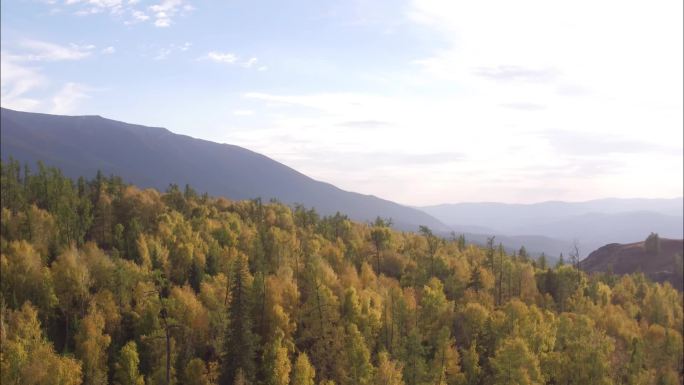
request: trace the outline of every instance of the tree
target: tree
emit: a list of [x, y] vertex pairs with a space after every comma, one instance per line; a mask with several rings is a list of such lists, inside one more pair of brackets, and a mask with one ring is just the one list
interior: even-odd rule
[[544, 382], [539, 369], [539, 363], [536, 357], [530, 352], [525, 343], [521, 338], [513, 338], [504, 341], [501, 346], [497, 349], [495, 356], [491, 359], [491, 363], [494, 378], [493, 385], [530, 385], [543, 384]]
[[647, 252], [653, 255], [657, 255], [660, 254], [661, 250], [661, 242], [658, 234], [652, 232], [646, 239], [644, 243], [644, 247], [646, 251]]
[[53, 307], [58, 302], [54, 292], [52, 275], [49, 269], [43, 265], [43, 261], [32, 245], [25, 241], [12, 241], [9, 245], [8, 250], [3, 252], [0, 258], [2, 262], [2, 278], [0, 285], [3, 298], [12, 308], [18, 308], [27, 301], [37, 306], [46, 317]]
[[466, 247], [466, 239], [464, 234], [460, 234], [457, 240], [457, 246], [459, 250], [460, 251], [464, 251]]
[[402, 354], [402, 360], [405, 364], [403, 370], [403, 377], [407, 385], [415, 385], [422, 384], [426, 373], [425, 352], [418, 332], [414, 329], [408, 336], [405, 342]]
[[29, 385], [80, 385], [82, 381], [82, 369], [79, 361], [69, 357], [63, 357], [55, 353], [51, 343], [43, 338], [40, 323], [37, 316], [37, 311], [27, 301], [20, 309], [9, 313], [6, 326], [2, 321], [2, 344], [0, 344], [0, 383], [4, 384]]
[[541, 253], [541, 254], [538, 259], [538, 267], [542, 270], [546, 270], [547, 268], [547, 263], [548, 265], [547, 259], [545, 253]]
[[80, 314], [85, 313], [85, 305], [89, 296], [90, 273], [82, 262], [77, 250], [73, 247], [60, 254], [52, 266], [52, 274], [54, 279], [55, 291], [59, 302], [59, 306], [64, 316], [65, 323], [64, 342], [64, 351], [66, 351], [70, 343], [70, 330], [72, 326], [72, 321]]
[[184, 371], [185, 382], [183, 383], [186, 385], [213, 385], [209, 378], [208, 371], [205, 363], [202, 359], [198, 358], [192, 358], [187, 364]]
[[370, 362], [370, 353], [367, 348], [363, 338], [356, 325], [352, 323], [347, 328], [347, 336], [345, 346], [345, 355], [347, 362], [349, 380], [348, 385], [370, 385], [373, 378], [373, 367]]
[[462, 365], [465, 376], [466, 381], [465, 382], [466, 385], [475, 385], [479, 383], [481, 371], [481, 368], [479, 364], [479, 355], [477, 351], [477, 343], [472, 343], [469, 348], [462, 351]]
[[404, 385], [402, 374], [402, 365], [399, 363], [390, 359], [389, 354], [385, 351], [379, 353], [378, 358], [378, 366], [375, 372], [374, 381], [374, 385]]
[[144, 381], [143, 376], [138, 372], [139, 358], [137, 351], [137, 347], [135, 341], [128, 341], [121, 349], [115, 366], [114, 377], [114, 385], [144, 385]]
[[241, 370], [246, 380], [251, 381], [255, 372], [255, 364], [254, 360], [255, 352], [255, 337], [252, 332], [252, 326], [249, 289], [250, 285], [250, 276], [247, 266], [247, 259], [243, 256], [239, 256], [234, 263], [230, 283], [230, 302], [228, 310], [228, 325], [225, 335], [224, 352], [221, 381], [221, 385], [232, 385], [235, 381], [238, 371]]
[[419, 228], [419, 233], [424, 236], [427, 241], [428, 245], [428, 255], [430, 263], [429, 273], [429, 277], [434, 276], [435, 272], [435, 255], [438, 248], [440, 244], [440, 238], [434, 235], [430, 228], [426, 226], [421, 225]]
[[461, 372], [459, 363], [460, 359], [458, 352], [455, 346], [455, 342], [450, 335], [449, 329], [445, 327], [440, 332], [435, 348], [435, 353], [431, 365], [432, 378], [434, 384], [453, 385], [460, 384], [466, 379]]
[[482, 274], [479, 266], [474, 266], [471, 271], [471, 273], [470, 280], [467, 286], [467, 288], [473, 289], [476, 293], [480, 293], [478, 292], [483, 289], [484, 286], [482, 280]]
[[377, 217], [370, 232], [370, 236], [375, 249], [376, 267], [376, 271], [379, 272], [380, 270], [380, 260], [381, 252], [386, 248], [389, 243], [391, 238], [391, 234], [390, 227], [392, 224], [391, 220], [387, 220]]
[[91, 307], [89, 312], [82, 321], [78, 332], [76, 336], [76, 353], [83, 363], [84, 381], [84, 385], [107, 385], [107, 349], [111, 340], [110, 336], [104, 333], [105, 321], [103, 316], [95, 307]]
[[279, 330], [274, 340], [268, 344], [263, 355], [265, 385], [288, 385], [290, 380], [291, 363], [289, 359], [287, 347], [283, 346], [283, 332]]
[[311, 364], [308, 358], [307, 354], [302, 352], [298, 356], [295, 362], [293, 370], [292, 385], [315, 385], [314, 380], [316, 372], [314, 368]]

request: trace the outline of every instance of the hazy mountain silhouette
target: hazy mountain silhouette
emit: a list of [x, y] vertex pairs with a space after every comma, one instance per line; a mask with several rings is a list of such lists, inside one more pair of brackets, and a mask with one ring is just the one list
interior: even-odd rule
[[265, 201], [275, 198], [287, 204], [300, 203], [323, 214], [334, 214], [337, 210], [355, 220], [367, 221], [379, 216], [393, 219], [396, 228], [415, 231], [419, 225], [427, 225], [436, 231], [448, 232], [447, 226], [424, 212], [373, 196], [345, 191], [327, 183], [317, 181], [267, 157], [238, 146], [217, 143], [172, 133], [168, 129], [130, 124], [95, 116], [66, 116], [21, 112], [3, 108], [1, 112], [1, 147], [3, 159], [14, 158], [33, 167], [38, 160], [59, 168], [69, 177], [92, 176], [99, 170], [106, 174], [119, 175], [126, 181], [142, 187], [150, 187], [165, 190], [171, 182], [183, 187], [187, 182], [198, 191], [239, 200], [260, 197]]
[[[581, 254], [586, 255], [592, 250], [609, 243], [628, 243], [654, 231], [667, 238], [682, 238], [684, 230], [682, 214], [682, 198], [672, 199], [603, 199], [584, 202], [547, 202], [531, 204], [475, 203], [447, 204], [420, 208], [453, 228], [485, 228], [490, 230], [486, 233], [525, 238], [529, 235], [545, 237], [559, 242], [557, 246], [565, 249], [575, 239], [579, 241]], [[551, 253], [552, 242], [544, 251]]]

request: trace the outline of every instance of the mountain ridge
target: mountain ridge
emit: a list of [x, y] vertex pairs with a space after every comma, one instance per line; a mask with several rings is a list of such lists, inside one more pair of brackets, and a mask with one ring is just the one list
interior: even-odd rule
[[107, 174], [115, 174], [134, 184], [164, 190], [171, 182], [180, 185], [189, 184], [201, 191], [238, 200], [260, 197], [267, 200], [274, 198], [288, 204], [300, 203], [313, 208], [326, 215], [343, 212], [355, 220], [368, 221], [378, 216], [392, 218], [398, 229], [416, 231], [419, 225], [425, 225], [442, 232], [448, 231], [449, 227], [424, 212], [373, 196], [342, 190], [329, 183], [318, 181], [266, 156], [235, 145], [214, 142], [174, 133], [165, 128], [131, 124], [97, 116], [66, 116], [23, 112], [2, 108], [2, 158], [12, 156], [23, 163], [35, 164], [39, 160], [60, 168], [70, 177], [93, 175], [99, 170]]

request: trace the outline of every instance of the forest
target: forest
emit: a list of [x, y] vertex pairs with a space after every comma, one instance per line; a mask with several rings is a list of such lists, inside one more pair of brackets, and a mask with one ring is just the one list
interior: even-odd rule
[[510, 254], [492, 238], [486, 245], [472, 245], [462, 236], [441, 237], [424, 226], [411, 233], [392, 230], [390, 218], [379, 218], [371, 223], [352, 222], [342, 213], [324, 217], [311, 208], [258, 200], [235, 201], [196, 192], [191, 186], [170, 185], [165, 192], [131, 186], [115, 175], [72, 180], [56, 169], [39, 163], [34, 170], [11, 159], [1, 164], [0, 325], [0, 378], [2, 385], [213, 385], [487, 385], [510, 384], [598, 385], [619, 384], [683, 384], [683, 296], [668, 283], [655, 284], [642, 275], [584, 274], [575, 254], [550, 266], [544, 257], [532, 258], [523, 248]]

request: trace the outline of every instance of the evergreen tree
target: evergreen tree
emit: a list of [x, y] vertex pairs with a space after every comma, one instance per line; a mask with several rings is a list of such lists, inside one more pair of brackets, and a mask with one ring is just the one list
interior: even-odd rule
[[243, 255], [235, 260], [230, 281], [230, 302], [228, 310], [228, 324], [224, 339], [223, 363], [221, 381], [221, 385], [232, 385], [235, 381], [239, 369], [247, 381], [251, 381], [255, 372], [255, 337], [252, 332], [252, 322], [250, 314], [250, 295], [248, 291], [250, 286], [250, 276], [247, 267], [247, 260]]

